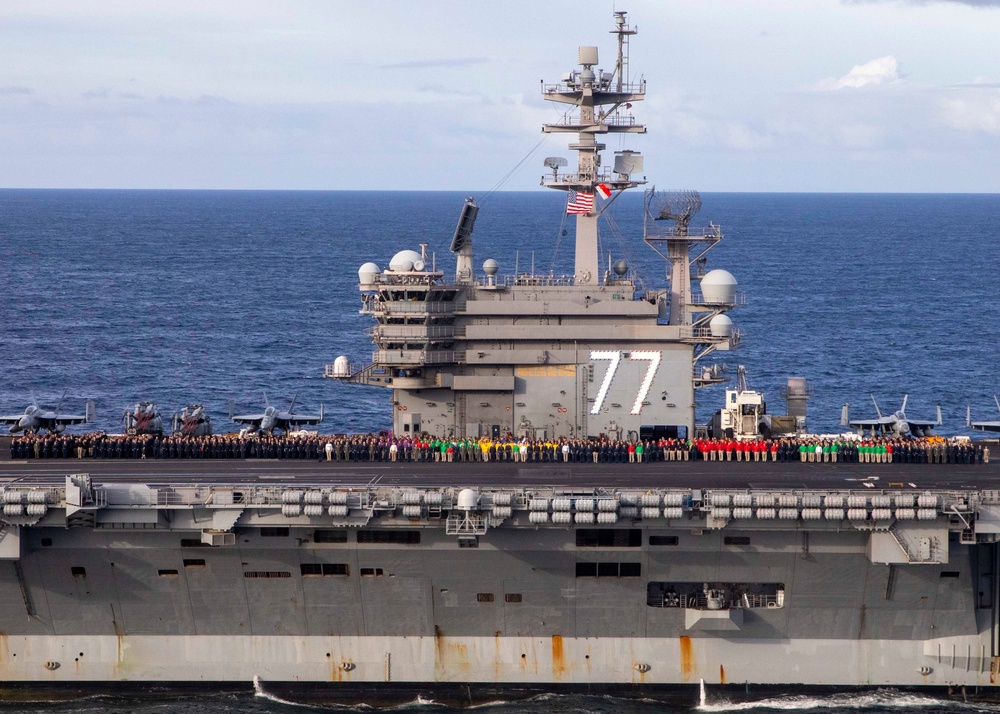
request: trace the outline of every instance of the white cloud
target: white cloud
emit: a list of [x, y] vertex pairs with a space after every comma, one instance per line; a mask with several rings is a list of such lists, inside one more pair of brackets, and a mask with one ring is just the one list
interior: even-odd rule
[[967, 91], [942, 99], [939, 103], [942, 120], [947, 126], [962, 131], [1000, 135], [1000, 91], [992, 90]]
[[897, 59], [891, 55], [876, 59], [861, 65], [856, 65], [833, 85], [835, 89], [850, 88], [859, 88], [872, 85], [879, 85], [899, 80]]

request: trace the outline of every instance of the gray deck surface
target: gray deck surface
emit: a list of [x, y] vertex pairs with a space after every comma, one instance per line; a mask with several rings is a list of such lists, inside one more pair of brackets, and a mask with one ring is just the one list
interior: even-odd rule
[[13, 479], [40, 482], [61, 482], [70, 473], [89, 473], [96, 483], [109, 482], [206, 484], [301, 483], [349, 486], [370, 485], [420, 487], [497, 487], [554, 486], [580, 488], [743, 488], [766, 489], [802, 488], [839, 489], [863, 488], [866, 479], [877, 488], [925, 488], [975, 490], [1000, 489], [1000, 462], [979, 465], [891, 464], [824, 464], [732, 462], [660, 462], [637, 465], [609, 463], [450, 463], [325, 462], [286, 460], [138, 460], [50, 459], [26, 462], [0, 461], [0, 482]]

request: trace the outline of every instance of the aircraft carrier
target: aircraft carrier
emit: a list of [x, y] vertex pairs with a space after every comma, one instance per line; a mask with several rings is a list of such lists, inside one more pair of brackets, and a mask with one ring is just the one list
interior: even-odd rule
[[[57, 460], [2, 463], [0, 553], [0, 683], [23, 693], [115, 689], [258, 687], [292, 698], [377, 703], [425, 698], [462, 705], [548, 691], [610, 692], [644, 697], [679, 693], [694, 703], [699, 682], [748, 694], [797, 687], [927, 687], [990, 697], [999, 667], [1000, 469], [996, 463], [961, 465], [673, 461], [650, 464], [531, 463], [397, 463]], [[628, 45], [636, 30], [618, 12], [612, 61], [601, 66], [596, 47], [580, 47], [577, 67], [541, 91], [569, 111], [543, 131], [572, 134], [577, 168], [557, 156], [546, 159], [545, 185], [565, 191], [576, 231], [574, 275], [502, 274], [494, 260], [475, 268], [471, 241], [478, 204], [467, 200], [450, 246], [457, 257], [452, 278], [423, 250], [401, 250], [385, 268], [367, 263], [358, 274], [363, 311], [374, 318], [372, 363], [355, 367], [340, 358], [326, 370], [330, 377], [387, 390], [396, 434], [484, 438], [691, 437], [695, 429], [695, 391], [723, 381], [707, 359], [738, 345], [739, 333], [726, 313], [743, 300], [730, 273], [706, 270], [705, 253], [723, 237], [720, 227], [693, 228], [693, 194], [647, 195], [644, 241], [664, 259], [666, 288], [646, 288], [625, 260], [598, 256], [598, 217], [621, 192], [643, 184], [641, 155], [618, 151], [610, 168], [601, 162], [605, 134], [642, 134], [629, 110], [644, 98], [646, 86], [628, 73]]]

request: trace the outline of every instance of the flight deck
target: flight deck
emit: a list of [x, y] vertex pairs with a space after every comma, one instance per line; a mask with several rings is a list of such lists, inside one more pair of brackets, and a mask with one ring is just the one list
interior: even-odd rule
[[50, 459], [41, 461], [0, 461], [0, 481], [33, 483], [62, 482], [68, 474], [88, 473], [95, 482], [162, 484], [301, 484], [333, 486], [484, 487], [522, 487], [553, 486], [577, 488], [704, 488], [791, 489], [800, 488], [902, 490], [926, 489], [979, 490], [1000, 489], [1000, 462], [981, 464], [899, 464], [740, 462], [662, 462], [646, 464], [612, 463], [501, 463], [325, 462], [289, 460], [134, 460]]

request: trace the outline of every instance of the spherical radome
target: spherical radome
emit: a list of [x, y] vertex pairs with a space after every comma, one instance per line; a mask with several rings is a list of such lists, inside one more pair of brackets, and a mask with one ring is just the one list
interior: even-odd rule
[[715, 316], [710, 320], [709, 325], [710, 332], [713, 337], [731, 337], [733, 333], [733, 322], [726, 314], [720, 314]]
[[394, 255], [389, 264], [389, 270], [396, 272], [407, 272], [412, 270], [415, 263], [422, 260], [421, 254], [412, 250], [403, 250]]
[[359, 283], [366, 285], [374, 283], [381, 270], [378, 265], [373, 262], [366, 262], [358, 269]]
[[627, 261], [623, 260], [619, 260], [614, 263], [613, 268], [613, 272], [620, 278], [624, 277], [627, 273], [629, 267]]
[[494, 275], [498, 272], [499, 268], [499, 263], [494, 259], [490, 258], [485, 260], [483, 264], [483, 270], [485, 274], [490, 275]]
[[478, 503], [478, 495], [475, 490], [467, 488], [460, 491], [457, 498], [456, 506], [457, 510], [470, 511], [476, 510]]
[[701, 279], [701, 292], [706, 302], [716, 304], [730, 304], [735, 302], [736, 292], [738, 284], [733, 275], [725, 270], [717, 269], [709, 272]]

